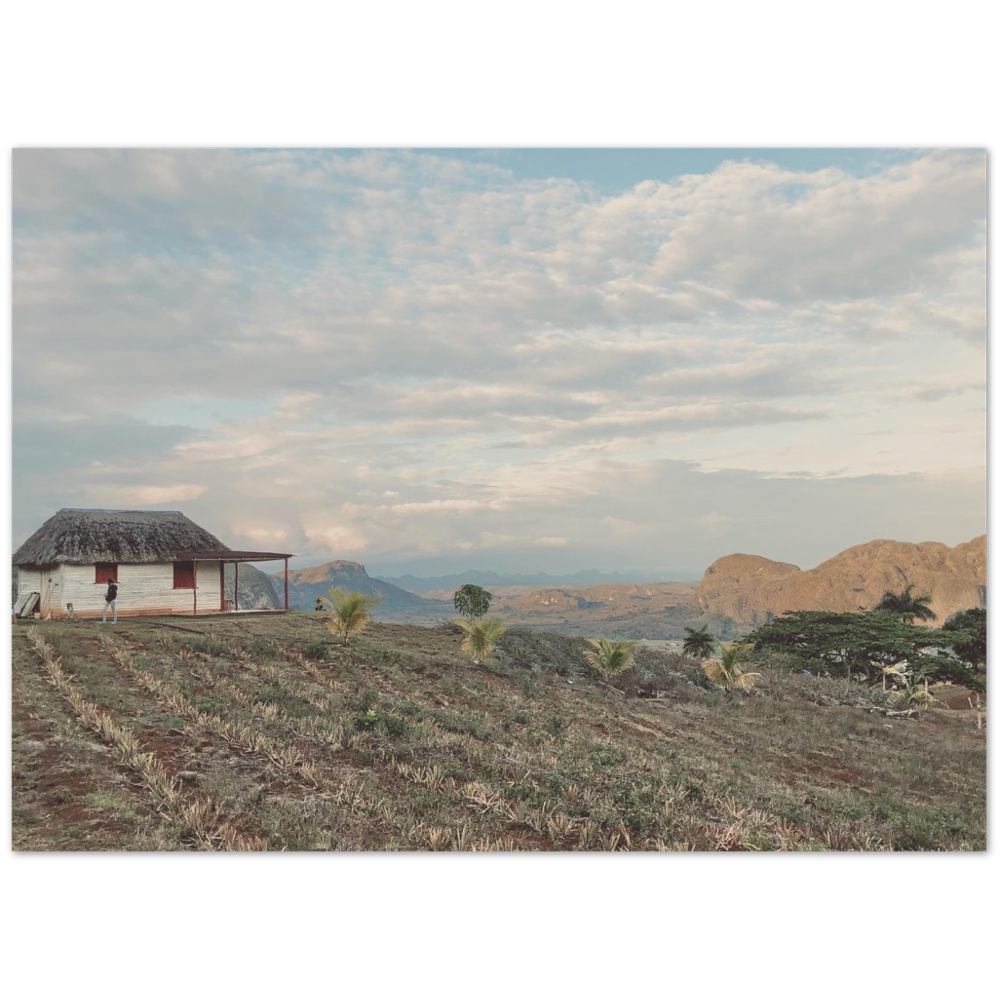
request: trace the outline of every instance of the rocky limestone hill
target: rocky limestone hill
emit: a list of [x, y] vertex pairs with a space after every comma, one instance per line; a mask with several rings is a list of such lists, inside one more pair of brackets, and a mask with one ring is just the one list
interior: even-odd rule
[[[318, 597], [327, 595], [330, 589], [339, 587], [350, 592], [359, 592], [378, 599], [380, 604], [373, 612], [373, 617], [379, 620], [407, 622], [412, 618], [423, 618], [430, 614], [445, 615], [454, 611], [451, 602], [427, 600], [386, 582], [370, 577], [362, 564], [345, 560], [336, 560], [317, 566], [289, 571], [289, 605], [292, 610], [312, 611]], [[276, 575], [283, 582], [283, 571]]]
[[931, 607], [941, 624], [948, 616], [966, 608], [986, 607], [986, 535], [952, 547], [936, 542], [911, 543], [880, 539], [850, 548], [807, 572], [794, 565], [775, 561], [756, 555], [734, 554], [720, 558], [706, 570], [698, 590], [698, 600], [703, 613], [725, 615], [745, 627], [766, 623], [769, 613], [776, 615], [795, 610], [822, 610], [848, 612], [875, 607], [886, 591], [900, 592], [910, 583], [917, 594], [931, 594]]
[[224, 571], [226, 599], [232, 601], [234, 584], [238, 576], [238, 608], [243, 609], [280, 609], [284, 607], [283, 592], [283, 580], [277, 583], [271, 576], [249, 564], [241, 564], [236, 574], [233, 564], [226, 564]]

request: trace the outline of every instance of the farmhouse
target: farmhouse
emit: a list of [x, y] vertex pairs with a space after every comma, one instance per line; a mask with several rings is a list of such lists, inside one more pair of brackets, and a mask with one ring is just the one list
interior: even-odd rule
[[195, 615], [239, 610], [234, 586], [232, 603], [226, 600], [225, 564], [233, 564], [236, 575], [240, 563], [285, 560], [284, 610], [288, 612], [288, 560], [291, 554], [233, 550], [178, 511], [153, 511], [62, 509], [46, 521], [15, 553], [12, 561], [17, 570], [16, 613], [89, 618], [101, 616], [108, 580], [115, 579], [119, 583], [118, 617], [160, 614]]

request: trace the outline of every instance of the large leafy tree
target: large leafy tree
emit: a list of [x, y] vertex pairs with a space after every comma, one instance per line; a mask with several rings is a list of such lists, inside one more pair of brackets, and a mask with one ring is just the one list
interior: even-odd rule
[[491, 654], [497, 642], [506, 630], [506, 626], [501, 619], [493, 617], [470, 621], [462, 619], [456, 619], [454, 623], [467, 633], [461, 646], [462, 650], [470, 655], [474, 663], [479, 665]]
[[635, 648], [639, 644], [635, 641], [621, 641], [613, 642], [603, 637], [587, 639], [587, 641], [594, 648], [590, 650], [585, 650], [583, 654], [588, 663], [605, 678], [610, 678], [624, 672], [632, 665]]
[[708, 630], [707, 625], [697, 629], [685, 627], [686, 635], [683, 646], [683, 653], [703, 660], [711, 656], [717, 643], [716, 639]]
[[978, 671], [985, 671], [987, 658], [987, 614], [984, 608], [973, 608], [958, 612], [948, 618], [942, 627], [942, 636], [941, 645], [951, 649], [957, 657]]
[[362, 632], [371, 619], [371, 610], [380, 603], [379, 599], [357, 592], [348, 592], [341, 588], [332, 588], [327, 596], [323, 596], [318, 599], [332, 612], [326, 624], [331, 631], [343, 638], [345, 645], [349, 645], [351, 637]]
[[895, 614], [877, 612], [841, 613], [814, 611], [798, 611], [788, 613], [757, 629], [745, 638], [759, 651], [776, 650], [797, 653], [806, 659], [822, 659], [833, 671], [845, 671], [849, 680], [855, 671], [863, 672], [868, 680], [881, 677], [883, 668], [895, 666], [916, 657], [922, 649], [940, 644], [939, 632], [904, 622]]
[[480, 618], [487, 614], [494, 595], [481, 587], [473, 584], [465, 584], [453, 594], [453, 601], [456, 611], [469, 621]]
[[904, 622], [911, 623], [916, 619], [923, 621], [936, 620], [937, 616], [930, 608], [931, 594], [914, 596], [912, 592], [915, 585], [909, 583], [903, 591], [898, 594], [890, 591], [885, 592], [879, 604], [872, 611], [898, 615]]
[[923, 653], [910, 663], [913, 677], [916, 682], [928, 680], [934, 683], [950, 683], [965, 687], [973, 691], [986, 691], [983, 675], [977, 673], [973, 666], [959, 658], [944, 652]]

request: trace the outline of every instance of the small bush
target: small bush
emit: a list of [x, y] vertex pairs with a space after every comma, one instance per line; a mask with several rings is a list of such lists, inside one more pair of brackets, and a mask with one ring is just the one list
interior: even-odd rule
[[474, 584], [465, 584], [456, 591], [453, 596], [453, 601], [456, 611], [469, 621], [483, 617], [488, 613], [491, 602], [493, 598], [493, 594]]
[[612, 685], [629, 697], [655, 698], [662, 694], [666, 694], [675, 699], [689, 700], [692, 686], [705, 687], [704, 678], [698, 665], [688, 657], [677, 653], [641, 648], [637, 650], [632, 667], [613, 678]]
[[379, 599], [357, 592], [347, 592], [342, 588], [335, 587], [330, 590], [328, 595], [319, 598], [330, 610], [331, 614], [327, 617], [326, 624], [329, 630], [343, 639], [345, 645], [349, 645], [351, 637], [364, 631], [371, 619], [371, 610], [380, 604]]
[[561, 716], [552, 716], [545, 724], [545, 729], [551, 736], [560, 737], [564, 735], [567, 727], [565, 722]]
[[182, 639], [182, 644], [192, 650], [208, 656], [222, 656], [226, 654], [230, 651], [229, 646], [224, 642], [214, 637], [208, 636], [203, 638]]
[[379, 713], [370, 708], [357, 714], [354, 721], [355, 729], [361, 731], [374, 730], [380, 719]]
[[378, 713], [378, 724], [383, 727], [388, 735], [397, 738], [405, 735], [408, 731], [409, 727], [406, 721], [402, 718], [391, 713], [386, 712], [384, 713]]
[[310, 659], [321, 660], [325, 658], [329, 645], [328, 641], [321, 639], [314, 639], [303, 645], [302, 650], [303, 654]]
[[632, 664], [638, 643], [634, 641], [617, 641], [613, 642], [603, 637], [586, 640], [594, 648], [584, 651], [584, 657], [588, 664], [605, 678], [609, 679], [628, 670]]
[[483, 618], [472, 622], [459, 619], [454, 620], [454, 624], [461, 628], [466, 634], [461, 647], [463, 651], [469, 654], [475, 664], [482, 664], [487, 657], [491, 654], [498, 641], [506, 630], [504, 623], [499, 618]]

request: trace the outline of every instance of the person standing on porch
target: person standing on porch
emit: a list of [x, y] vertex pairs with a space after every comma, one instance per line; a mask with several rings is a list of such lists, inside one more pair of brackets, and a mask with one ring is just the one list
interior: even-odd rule
[[116, 601], [118, 589], [117, 581], [112, 578], [108, 582], [108, 588], [105, 597], [105, 606], [101, 621], [101, 624], [106, 624], [107, 620], [106, 616], [109, 608], [113, 611], [113, 619], [112, 624], [117, 624], [117, 618]]

